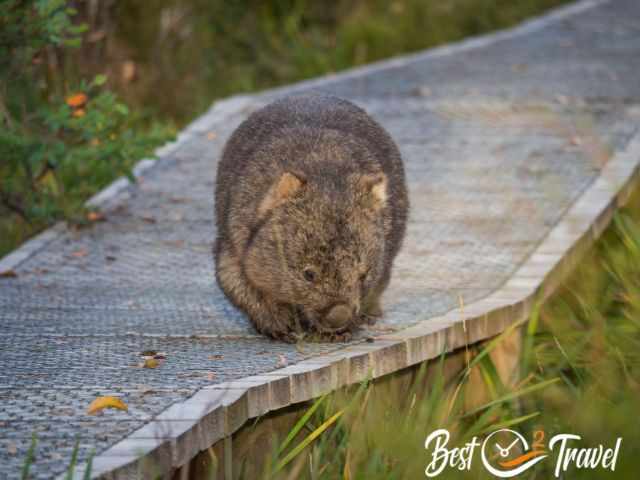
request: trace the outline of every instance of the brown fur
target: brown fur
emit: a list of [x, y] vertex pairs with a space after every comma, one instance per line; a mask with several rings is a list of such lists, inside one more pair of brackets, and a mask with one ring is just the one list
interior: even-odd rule
[[403, 167], [399, 152], [389, 135], [361, 109], [347, 101], [328, 96], [297, 96], [279, 100], [256, 112], [240, 125], [228, 141], [218, 168], [215, 199], [218, 235], [215, 250], [217, 280], [228, 298], [248, 315], [259, 332], [291, 342], [306, 332], [319, 332], [325, 337], [343, 338], [352, 328], [381, 315], [380, 296], [388, 284], [392, 263], [404, 236], [408, 205]]

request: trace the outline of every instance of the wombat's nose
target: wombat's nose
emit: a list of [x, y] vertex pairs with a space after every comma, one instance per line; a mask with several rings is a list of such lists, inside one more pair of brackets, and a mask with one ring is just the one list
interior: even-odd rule
[[352, 308], [345, 304], [340, 304], [333, 307], [329, 312], [324, 319], [324, 323], [330, 328], [337, 329], [343, 327], [351, 320], [352, 316]]

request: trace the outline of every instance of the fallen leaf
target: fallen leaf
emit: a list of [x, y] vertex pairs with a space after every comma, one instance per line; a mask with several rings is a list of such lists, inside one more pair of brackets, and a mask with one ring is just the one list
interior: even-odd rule
[[116, 257], [111, 255], [107, 255], [106, 257], [105, 255], [105, 260], [110, 261], [108, 262], [112, 262], [116, 260], [117, 259]]
[[84, 109], [80, 108], [73, 111], [72, 116], [78, 118], [83, 117], [86, 113]]
[[207, 139], [210, 140], [215, 140], [217, 138], [217, 134], [214, 132], [209, 132], [207, 135]]
[[87, 220], [94, 222], [101, 221], [105, 220], [105, 217], [103, 213], [95, 211], [92, 211], [87, 213]]
[[211, 355], [207, 358], [210, 360], [219, 360], [224, 359], [224, 355], [218, 354], [216, 355]]
[[106, 408], [112, 408], [121, 410], [128, 411], [127, 405], [121, 400], [117, 397], [109, 396], [102, 396], [104, 397], [99, 397], [92, 401], [87, 410], [87, 414], [92, 415], [97, 413], [101, 411]]
[[71, 253], [71, 255], [77, 258], [79, 258], [86, 257], [88, 254], [88, 250], [84, 248], [80, 249]]
[[217, 374], [213, 372], [209, 372], [207, 375], [208, 380], [212, 380], [216, 379], [217, 375]]
[[15, 456], [17, 453], [17, 447], [15, 444], [11, 443], [7, 446], [7, 453], [12, 456]]
[[146, 394], [153, 393], [153, 388], [149, 385], [139, 385], [139, 389], [140, 393], [144, 395]]
[[5, 270], [1, 272], [0, 273], [0, 277], [5, 278], [15, 278], [18, 276], [16, 272], [14, 270], [10, 269], [9, 270]]
[[287, 365], [288, 363], [287, 359], [286, 358], [283, 354], [278, 354], [278, 358], [277, 367], [283, 367]]
[[158, 367], [160, 363], [159, 361], [153, 358], [149, 358], [151, 359], [146, 359], [143, 364], [143, 368], [148, 368], [152, 369]]
[[144, 215], [141, 217], [143, 221], [150, 223], [156, 223], [156, 219], [152, 216], [148, 215]]
[[78, 108], [81, 107], [86, 104], [86, 103], [88, 99], [87, 95], [83, 93], [76, 93], [76, 94], [69, 96], [66, 100], [67, 105], [68, 105], [74, 108]]

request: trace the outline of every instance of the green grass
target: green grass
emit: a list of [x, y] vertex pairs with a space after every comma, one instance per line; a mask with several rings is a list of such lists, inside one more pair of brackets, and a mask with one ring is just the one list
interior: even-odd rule
[[[169, 117], [180, 123], [188, 120], [209, 106], [212, 100], [240, 92], [249, 92], [310, 78], [397, 55], [412, 52], [513, 25], [526, 18], [567, 2], [563, 0], [343, 0], [329, 2], [315, 2], [307, 0], [273, 0], [268, 2], [208, 0], [152, 0], [142, 3], [132, 0], [123, 0], [112, 14], [113, 38], [119, 48], [111, 54], [114, 60], [134, 59], [139, 75], [135, 81], [128, 82], [119, 75], [110, 75], [110, 82], [132, 105], [153, 106], [164, 117]], [[172, 91], [172, 95], [157, 95], [157, 91]]]
[[[12, 61], [0, 63], [0, 127], [7, 126], [11, 142], [0, 136], [0, 152], [7, 161], [0, 163], [0, 257], [58, 219], [75, 221], [84, 216], [83, 202], [152, 151], [152, 147], [207, 108], [213, 100], [236, 93], [254, 91], [338, 71], [396, 55], [411, 52], [512, 25], [567, 0], [343, 0], [332, 2], [313, 2], [306, 0], [239, 1], [207, 0], [164, 0], [74, 3], [75, 15], [63, 13], [64, 0], [40, 1], [52, 11], [37, 21], [19, 9], [24, 2], [13, 1], [0, 11], [0, 26], [15, 34]], [[53, 126], [42, 118], [41, 111], [62, 112], [64, 96], [78, 92], [83, 79], [105, 78], [107, 89], [116, 93], [128, 106], [129, 118], [121, 121], [136, 141], [121, 136], [100, 144], [90, 131], [68, 137], [69, 129]], [[74, 34], [57, 34], [51, 29], [72, 30]], [[134, 143], [143, 148], [131, 149], [142, 153], [124, 152]], [[123, 74], [126, 65], [133, 66], [132, 75]], [[118, 118], [118, 111], [102, 110], [108, 115]], [[24, 23], [27, 41], [18, 33]], [[59, 43], [68, 35], [78, 40]], [[69, 25], [86, 24], [86, 30]], [[98, 112], [90, 105], [87, 114]]]
[[[545, 430], [545, 443], [556, 433], [575, 433], [583, 438], [574, 445], [584, 447], [613, 446], [617, 437], [624, 438], [615, 473], [601, 470], [569, 470], [565, 478], [634, 478], [640, 466], [640, 347], [640, 192], [629, 206], [617, 215], [613, 224], [559, 290], [543, 305], [539, 305], [523, 328], [524, 344], [520, 362], [519, 379], [513, 388], [503, 384], [488, 353], [507, 337], [501, 336], [490, 342], [456, 375], [447, 380], [440, 360], [422, 366], [409, 382], [377, 381], [361, 386], [359, 390], [333, 394], [314, 405], [311, 415], [302, 419], [291, 433], [298, 441], [281, 443], [287, 448], [275, 449], [263, 478], [356, 479], [393, 479], [426, 478], [424, 472], [430, 458], [423, 446], [427, 435], [438, 428], [448, 428], [460, 447], [474, 435], [482, 436], [500, 427], [513, 426], [530, 440], [536, 430]], [[448, 469], [436, 478], [493, 478], [482, 467], [477, 453], [470, 473]], [[478, 391], [470, 385], [470, 369], [477, 369], [489, 397], [480, 405], [471, 405], [465, 399], [476, 396]], [[555, 457], [537, 465], [517, 478], [554, 478]], [[313, 435], [330, 420], [334, 423], [318, 435]]]

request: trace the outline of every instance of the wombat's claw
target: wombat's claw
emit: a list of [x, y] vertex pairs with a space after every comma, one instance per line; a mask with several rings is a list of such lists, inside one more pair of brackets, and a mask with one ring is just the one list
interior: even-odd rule
[[267, 334], [273, 338], [273, 339], [282, 341], [288, 343], [294, 344], [297, 343], [304, 338], [304, 334], [298, 332], [292, 331], [274, 331]]
[[334, 332], [328, 333], [323, 336], [326, 341], [333, 343], [343, 343], [351, 341], [352, 337], [352, 332], [347, 330], [343, 332]]

